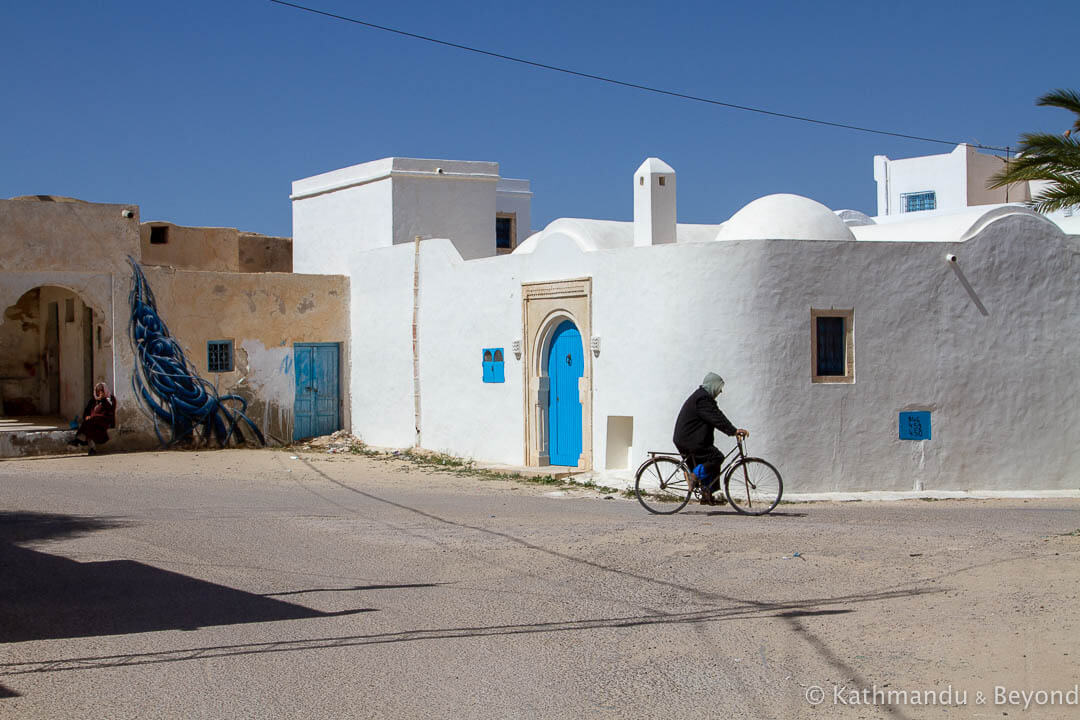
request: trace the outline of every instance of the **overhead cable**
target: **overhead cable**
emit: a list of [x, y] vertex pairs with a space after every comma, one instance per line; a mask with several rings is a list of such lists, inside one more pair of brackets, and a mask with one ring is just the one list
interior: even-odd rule
[[[964, 141], [947, 140], [871, 128], [845, 123], [812, 118], [805, 116], [742, 105], [617, 79], [508, 55], [381, 25], [356, 18], [345, 16], [282, 0], [269, 0], [269, 2], [314, 14], [406, 37], [529, 66], [652, 93], [744, 111], [842, 129], [932, 143], [951, 145], [965, 144]], [[973, 143], [965, 143], [976, 148], [1005, 153], [1011, 152], [1009, 148]]]

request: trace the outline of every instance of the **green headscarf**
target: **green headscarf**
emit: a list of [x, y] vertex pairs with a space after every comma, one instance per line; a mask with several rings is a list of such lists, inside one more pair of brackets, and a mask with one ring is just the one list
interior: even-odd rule
[[702, 383], [702, 387], [708, 391], [714, 399], [723, 389], [725, 382], [718, 374], [710, 372], [706, 374]]

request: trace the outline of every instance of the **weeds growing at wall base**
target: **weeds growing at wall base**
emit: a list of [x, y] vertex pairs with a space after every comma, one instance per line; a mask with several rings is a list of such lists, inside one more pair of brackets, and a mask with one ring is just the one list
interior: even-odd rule
[[474, 461], [444, 453], [410, 449], [402, 451], [387, 451], [375, 449], [367, 445], [360, 439], [340, 431], [332, 435], [292, 446], [299, 450], [317, 452], [321, 450], [333, 454], [347, 453], [381, 461], [402, 461], [424, 470], [449, 473], [454, 475], [492, 481], [507, 481], [525, 484], [548, 486], [563, 490], [584, 488], [594, 490], [599, 494], [634, 498], [634, 492], [597, 484], [594, 480], [575, 481], [567, 477], [559, 477], [551, 474], [535, 476], [514, 472], [478, 467]]

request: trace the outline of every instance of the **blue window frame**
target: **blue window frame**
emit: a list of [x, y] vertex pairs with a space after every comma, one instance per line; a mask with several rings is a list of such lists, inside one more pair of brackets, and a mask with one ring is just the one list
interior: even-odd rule
[[217, 373], [230, 372], [234, 370], [233, 359], [233, 340], [213, 340], [207, 342], [207, 365], [209, 373]]
[[483, 350], [482, 360], [483, 370], [483, 383], [504, 383], [504, 356], [502, 348], [487, 348]]
[[901, 195], [901, 202], [902, 212], [912, 212], [930, 210], [936, 209], [936, 191], [923, 191], [925, 192], [907, 193]]

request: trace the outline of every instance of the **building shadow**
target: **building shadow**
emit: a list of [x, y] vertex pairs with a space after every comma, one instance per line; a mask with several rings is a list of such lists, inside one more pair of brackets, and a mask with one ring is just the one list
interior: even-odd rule
[[330, 613], [212, 583], [130, 560], [80, 562], [20, 545], [28, 542], [69, 537], [125, 525], [120, 520], [22, 512], [0, 512], [0, 643], [136, 633], [165, 630], [193, 630], [207, 626], [327, 617], [372, 611], [369, 607]]
[[379, 584], [334, 588], [315, 588], [262, 594], [263, 597], [275, 597], [315, 593], [326, 593], [349, 592], [392, 589], [428, 588], [441, 586], [448, 583], [418, 583], [396, 584]]

